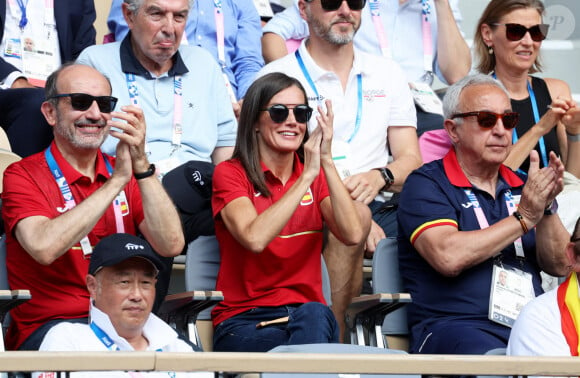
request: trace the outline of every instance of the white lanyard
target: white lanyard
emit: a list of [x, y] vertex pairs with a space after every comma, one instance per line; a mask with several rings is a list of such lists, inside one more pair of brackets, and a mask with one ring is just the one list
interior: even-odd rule
[[[471, 189], [465, 188], [464, 191], [472, 205], [475, 214], [481, 230], [489, 227], [489, 224], [485, 215], [475, 195]], [[516, 211], [516, 207], [510, 190], [507, 190], [504, 194], [506, 206], [510, 215], [510, 216]], [[521, 237], [519, 237], [514, 241], [514, 245], [517, 257], [525, 258], [525, 254], [523, 249], [523, 245]]]
[[228, 94], [232, 103], [237, 102], [236, 96], [233, 91], [231, 84], [227, 75], [225, 71], [226, 66], [225, 51], [225, 24], [224, 17], [221, 0], [214, 0], [214, 13], [216, 28], [216, 39], [218, 56], [218, 60], [221, 68], [225, 83]]
[[[422, 6], [421, 19], [423, 46], [423, 62], [425, 74], [429, 79], [432, 75], [432, 64], [434, 56], [433, 51], [432, 38], [431, 23], [429, 18], [432, 12], [429, 0], [416, 0], [421, 2]], [[385, 31], [380, 14], [380, 2], [385, 0], [369, 0], [369, 5], [372, 19], [375, 29], [382, 54], [386, 57], [392, 58], [392, 53], [390, 50]]]
[[[172, 139], [173, 148], [170, 154], [171, 155], [178, 149], [181, 147], [181, 141], [183, 130], [182, 131], [183, 108], [183, 100], [182, 75], [174, 75], [174, 107], [173, 116]], [[127, 73], [126, 78], [130, 100], [132, 105], [139, 106], [139, 97], [138, 88], [136, 82], [135, 74]], [[149, 152], [148, 145], [145, 150]]]
[[[77, 205], [69, 185], [53, 155], [49, 146], [45, 151], [45, 158], [52, 174], [57, 184], [65, 202], [65, 210], [70, 210]], [[117, 233], [124, 233], [125, 229], [123, 219], [123, 211], [128, 212], [128, 203], [123, 189], [116, 197], [113, 202], [113, 206], [116, 224]], [[92, 248], [87, 234], [80, 241], [81, 250], [82, 250], [85, 257], [89, 256], [92, 252]], [[112, 174], [113, 170], [108, 160], [104, 156], [105, 163], [110, 176]]]

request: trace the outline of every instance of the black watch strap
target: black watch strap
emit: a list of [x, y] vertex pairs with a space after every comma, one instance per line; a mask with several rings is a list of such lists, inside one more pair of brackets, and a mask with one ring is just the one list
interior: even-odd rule
[[155, 173], [155, 166], [154, 164], [150, 164], [150, 165], [146, 171], [141, 173], [134, 173], [134, 177], [138, 180], [146, 178], [154, 175]]
[[394, 183], [394, 177], [390, 169], [382, 167], [383, 168], [375, 168], [380, 172], [383, 179], [384, 179], [385, 183], [384, 187], [380, 190], [384, 191], [388, 190], [390, 186]]

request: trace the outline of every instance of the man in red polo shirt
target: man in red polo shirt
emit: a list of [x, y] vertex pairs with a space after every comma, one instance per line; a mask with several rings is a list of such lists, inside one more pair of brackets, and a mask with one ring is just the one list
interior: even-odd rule
[[[107, 78], [91, 67], [80, 65], [65, 65], [49, 76], [46, 86], [46, 99], [41, 110], [54, 132], [54, 141], [48, 149], [12, 165], [5, 171], [2, 214], [6, 225], [7, 241], [7, 266], [10, 288], [15, 289], [30, 289], [32, 300], [12, 311], [12, 322], [5, 341], [9, 349], [37, 350], [47, 330], [58, 322], [75, 320], [82, 321], [88, 316], [89, 296], [85, 283], [92, 247], [102, 238], [113, 233], [141, 233], [160, 255], [170, 257], [180, 253], [184, 245], [181, 223], [172, 202], [156, 177], [154, 165], [149, 164], [145, 150], [145, 121], [142, 111], [134, 106], [125, 106], [115, 113], [116, 98], [111, 96], [111, 86]], [[100, 151], [100, 146], [109, 134], [119, 140], [115, 160]]]

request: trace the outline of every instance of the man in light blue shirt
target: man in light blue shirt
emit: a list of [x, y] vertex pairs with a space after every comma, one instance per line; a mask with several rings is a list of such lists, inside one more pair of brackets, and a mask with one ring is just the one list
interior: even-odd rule
[[[265, 63], [262, 58], [260, 38], [262, 34], [260, 18], [252, 0], [222, 0], [221, 10], [223, 15], [224, 55], [223, 69], [227, 76], [237, 99], [243, 98], [247, 89], [254, 79], [255, 75]], [[187, 20], [186, 31], [187, 43], [205, 48], [220, 63], [219, 42], [216, 37], [218, 26], [222, 24], [215, 15], [217, 2], [210, 0], [203, 1], [194, 1]], [[113, 0], [107, 23], [110, 31], [114, 34], [116, 41], [120, 41], [126, 36], [128, 29], [121, 10], [122, 0]]]
[[[131, 32], [122, 41], [88, 48], [81, 53], [77, 62], [92, 66], [111, 79], [114, 96], [118, 98], [120, 105], [136, 104], [143, 109], [147, 126], [146, 149], [150, 161], [156, 163], [157, 173], [162, 174], [190, 160], [196, 160], [217, 163], [229, 158], [235, 144], [237, 126], [220, 67], [206, 50], [196, 46], [180, 45], [190, 7], [190, 1], [144, 0], [126, 0], [122, 5], [123, 14]], [[102, 146], [103, 152], [115, 154], [116, 141], [109, 138]]]

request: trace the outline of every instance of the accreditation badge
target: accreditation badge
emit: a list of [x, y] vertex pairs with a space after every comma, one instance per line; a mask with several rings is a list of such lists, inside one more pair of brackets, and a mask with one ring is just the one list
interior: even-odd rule
[[496, 263], [493, 268], [488, 318], [492, 321], [511, 328], [518, 316], [522, 308], [531, 300], [535, 297], [532, 279], [532, 275], [519, 269], [502, 264]]
[[443, 107], [442, 102], [438, 96], [428, 84], [423, 82], [410, 82], [409, 85], [415, 104], [419, 106], [422, 110], [428, 113], [433, 113], [443, 115]]
[[342, 140], [338, 139], [333, 139], [332, 144], [332, 153], [333, 161], [339, 175], [342, 180], [351, 175], [351, 169], [350, 158], [351, 160], [350, 144]]

